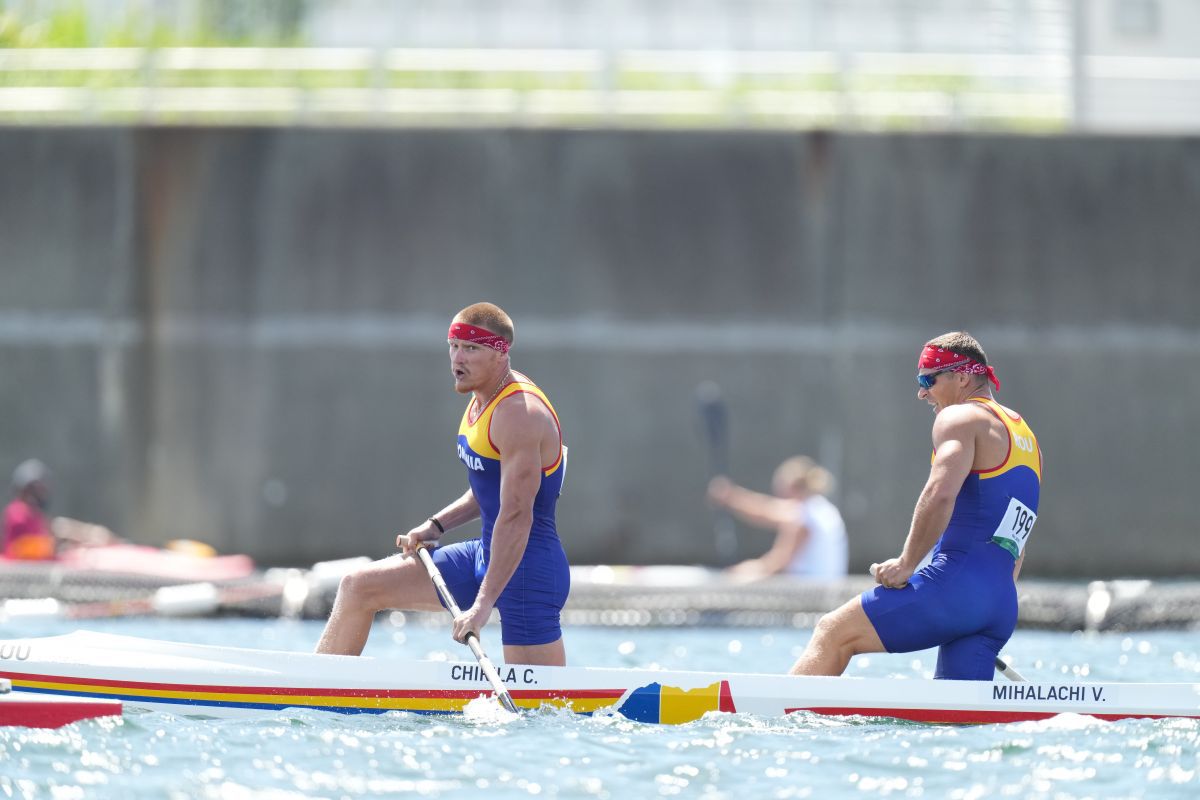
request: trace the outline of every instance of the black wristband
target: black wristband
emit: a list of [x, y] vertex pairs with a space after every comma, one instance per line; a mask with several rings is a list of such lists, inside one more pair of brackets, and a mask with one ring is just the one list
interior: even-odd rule
[[445, 529], [439, 520], [434, 516], [428, 517], [428, 521], [432, 522], [434, 526], [438, 529], [440, 533], [445, 534]]

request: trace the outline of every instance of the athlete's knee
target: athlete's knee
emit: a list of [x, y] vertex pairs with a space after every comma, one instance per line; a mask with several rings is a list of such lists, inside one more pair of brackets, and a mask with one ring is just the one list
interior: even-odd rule
[[820, 617], [813, 629], [812, 639], [815, 641], [828, 639], [835, 625], [832, 619], [832, 612], [827, 612]]
[[870, 623], [858, 609], [848, 604], [822, 616], [814, 629], [813, 640], [821, 647], [836, 651], [844, 658], [881, 649], [877, 635]]
[[344, 603], [348, 603], [356, 607], [377, 611], [383, 608], [382, 601], [381, 584], [376, 573], [364, 569], [345, 574], [339, 581], [338, 596]]
[[814, 628], [813, 639], [826, 643], [835, 643], [846, 638], [847, 630], [846, 619], [840, 608], [821, 616]]

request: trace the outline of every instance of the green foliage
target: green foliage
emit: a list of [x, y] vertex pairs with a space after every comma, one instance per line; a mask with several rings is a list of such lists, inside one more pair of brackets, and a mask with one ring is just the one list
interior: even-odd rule
[[89, 15], [82, 3], [76, 2], [65, 5], [45, 17], [33, 20], [23, 19], [16, 11], [10, 10], [0, 14], [0, 47], [13, 48], [27, 47], [54, 48], [86, 47], [95, 44], [91, 41]]
[[20, 36], [22, 28], [16, 16], [9, 12], [3, 10], [0, 14], [0, 48], [14, 48], [19, 46]]
[[[299, 46], [304, 44], [301, 29], [311, 0], [210, 0], [200, 5], [201, 13], [196, 27], [191, 30], [181, 30], [166, 24], [154, 13], [152, 4], [134, 4], [117, 16], [103, 19], [95, 18], [81, 0], [72, 0], [57, 5], [34, 16], [27, 11], [11, 9], [0, 11], [0, 48], [148, 47], [193, 46]], [[45, 3], [34, 6], [40, 10]]]

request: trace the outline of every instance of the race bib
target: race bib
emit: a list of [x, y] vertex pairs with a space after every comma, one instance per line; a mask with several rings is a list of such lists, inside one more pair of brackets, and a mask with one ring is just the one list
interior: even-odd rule
[[998, 527], [993, 534], [992, 541], [1007, 549], [1015, 558], [1019, 558], [1023, 552], [1029, 535], [1037, 518], [1037, 514], [1015, 498], [1011, 498], [1007, 510]]

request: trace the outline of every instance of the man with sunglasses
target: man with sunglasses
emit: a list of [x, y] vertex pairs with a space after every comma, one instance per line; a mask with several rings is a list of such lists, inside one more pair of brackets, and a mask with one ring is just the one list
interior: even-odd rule
[[[792, 668], [792, 675], [840, 675], [854, 655], [873, 652], [909, 652], [939, 647], [935, 678], [992, 680], [995, 658], [1014, 631], [1018, 614], [1015, 581], [1024, 558], [1024, 547], [1037, 516], [1042, 468], [1041, 454], [1036, 437], [1020, 414], [995, 402], [991, 388], [1000, 384], [979, 343], [966, 332], [950, 332], [927, 342], [918, 361], [918, 398], [932, 405], [934, 453], [929, 477], [917, 503], [901, 555], [870, 567], [878, 585], [822, 618], [805, 650]], [[932, 548], [929, 565], [916, 569]]]

